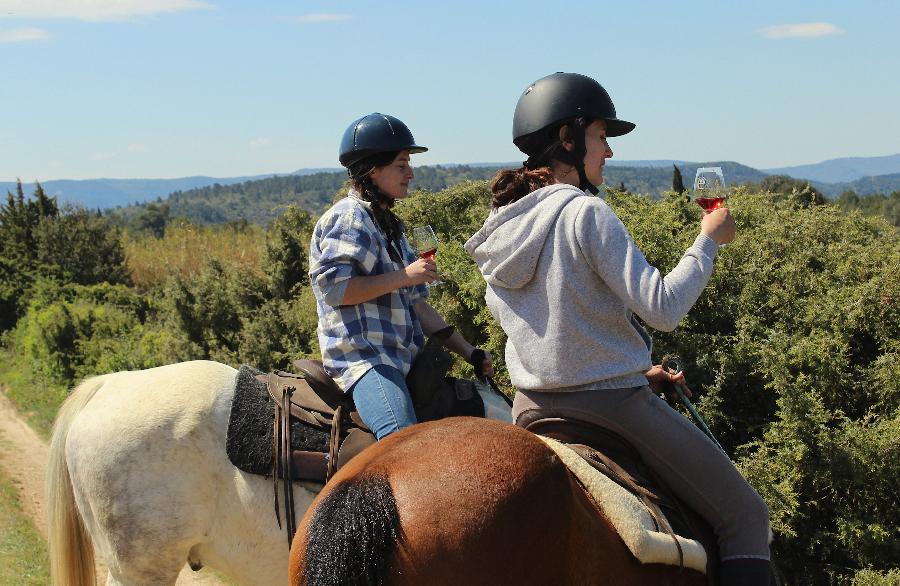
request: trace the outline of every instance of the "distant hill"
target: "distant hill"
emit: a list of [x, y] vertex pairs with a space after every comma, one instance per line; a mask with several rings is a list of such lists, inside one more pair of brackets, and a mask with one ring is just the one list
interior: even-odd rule
[[811, 184], [818, 188], [826, 195], [833, 198], [848, 190], [852, 190], [859, 195], [870, 195], [878, 193], [888, 195], [896, 191], [900, 191], [900, 172], [889, 174], [863, 177], [849, 182], [826, 184], [822, 184], [814, 182]]
[[[287, 175], [247, 181], [228, 185], [220, 183], [172, 193], [166, 200], [170, 217], [185, 217], [200, 223], [220, 223], [243, 220], [263, 225], [280, 215], [285, 206], [294, 204], [317, 214], [327, 207], [347, 180], [346, 172], [323, 172], [305, 175]], [[605, 169], [605, 184], [612, 187], [623, 185], [632, 193], [646, 193], [658, 195], [672, 187], [672, 166], [638, 168], [617, 166]], [[489, 180], [500, 167], [459, 165], [416, 167], [412, 189], [437, 191], [466, 180]], [[680, 167], [687, 183], [691, 182], [698, 166], [722, 166], [729, 183], [759, 182], [767, 175], [735, 162], [715, 162], [711, 163], [690, 163]], [[137, 205], [114, 210], [112, 214], [125, 221], [142, 211], [143, 206]]]
[[636, 160], [630, 161], [624, 160], [612, 159], [607, 161], [607, 166], [632, 167], [636, 167], [640, 168], [645, 167], [663, 167], [671, 169], [672, 164], [680, 166], [689, 164], [693, 164], [691, 162], [682, 160]]
[[[673, 169], [672, 162], [667, 161], [664, 166], [644, 166], [640, 167], [610, 166], [604, 170], [605, 185], [611, 187], [617, 187], [624, 183], [625, 188], [632, 193], [645, 193], [655, 195], [659, 195], [672, 188]], [[698, 167], [717, 166], [722, 167], [727, 185], [741, 184], [749, 182], [759, 182], [768, 175], [753, 168], [732, 161], [720, 161], [718, 162], [681, 162], [677, 165], [682, 174], [683, 180], [686, 187], [691, 188]]]
[[[309, 205], [324, 205], [323, 194], [333, 187], [340, 188], [347, 176], [341, 168], [299, 169], [293, 173], [221, 178], [200, 176], [171, 179], [127, 179], [49, 180], [42, 183], [46, 191], [63, 202], [79, 203], [89, 208], [112, 209], [174, 196], [172, 213], [183, 207], [190, 217], [211, 218], [220, 213], [231, 218], [241, 213], [240, 197], [252, 192], [258, 205], [283, 205], [288, 197], [309, 198]], [[724, 166], [727, 184], [735, 184], [759, 181], [768, 174], [785, 174], [795, 178], [810, 180], [813, 186], [833, 199], [849, 188], [862, 195], [900, 191], [900, 154], [884, 157], [835, 159], [812, 165], [760, 170], [733, 162], [715, 163], [701, 163], [676, 160], [610, 161], [605, 171], [606, 185], [617, 186], [623, 182], [630, 192], [658, 194], [671, 187], [672, 163], [680, 168], [686, 185], [690, 186], [697, 167], [718, 164]], [[415, 188], [438, 190], [459, 181], [469, 179], [489, 179], [500, 168], [516, 168], [520, 162], [504, 163], [478, 163], [462, 165], [443, 165], [416, 167]], [[213, 210], [224, 202], [212, 194], [230, 194], [236, 199], [230, 205], [237, 206], [227, 212]], [[15, 188], [14, 182], [0, 182], [0, 195]], [[27, 195], [34, 192], [34, 183], [22, 185]], [[248, 186], [244, 184], [273, 180], [263, 186]], [[845, 177], [832, 182], [818, 177]], [[303, 182], [302, 177], [316, 177], [308, 182]], [[236, 184], [244, 187], [225, 189]]]
[[812, 180], [823, 183], [847, 183], [865, 177], [885, 175], [900, 173], [900, 154], [886, 156], [874, 157], [858, 157], [831, 159], [815, 164], [786, 167], [770, 169], [764, 169], [765, 173], [786, 175], [796, 178]]
[[[348, 179], [345, 171], [315, 173], [303, 175], [287, 175], [247, 181], [227, 185], [220, 183], [171, 193], [165, 200], [171, 217], [185, 217], [197, 222], [209, 224], [243, 220], [253, 223], [264, 225], [282, 213], [284, 207], [293, 204], [315, 213], [324, 211]], [[416, 168], [412, 188], [437, 191], [465, 180], [488, 180], [497, 171], [494, 167], [452, 166], [426, 166]], [[144, 206], [136, 205], [114, 210], [112, 214], [126, 220], [139, 212]]]
[[[56, 180], [40, 181], [47, 195], [57, 197], [60, 202], [77, 203], [89, 208], [105, 209], [150, 201], [166, 197], [171, 193], [217, 184], [228, 185], [256, 179], [278, 176], [284, 174], [267, 174], [263, 175], [222, 178], [197, 176], [169, 179], [118, 179]], [[16, 182], [0, 182], [0, 194], [15, 190]], [[23, 183], [23, 189], [26, 194], [34, 193], [35, 183]], [[324, 169], [301, 169], [293, 174], [301, 175], [315, 173]], [[336, 169], [326, 169], [331, 172]]]

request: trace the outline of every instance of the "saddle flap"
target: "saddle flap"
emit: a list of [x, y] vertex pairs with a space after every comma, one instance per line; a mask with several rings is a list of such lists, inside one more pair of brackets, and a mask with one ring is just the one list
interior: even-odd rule
[[292, 450], [291, 457], [292, 475], [294, 479], [325, 483], [327, 465], [326, 453], [305, 451], [301, 450]]
[[279, 371], [266, 375], [266, 386], [270, 395], [277, 405], [281, 404], [283, 391], [287, 387], [293, 388], [291, 395], [291, 404], [304, 410], [318, 412], [332, 417], [337, 407], [345, 402], [344, 396], [335, 397], [332, 393], [324, 396], [311, 386], [307, 378]]
[[292, 361], [292, 364], [303, 376], [309, 386], [322, 401], [329, 405], [332, 412], [337, 406], [348, 402], [347, 397], [333, 379], [325, 370], [321, 361], [305, 359]]
[[338, 457], [337, 468], [339, 469], [345, 465], [348, 461], [368, 447], [376, 443], [376, 438], [371, 432], [360, 429], [352, 429], [347, 436], [341, 445], [338, 451]]

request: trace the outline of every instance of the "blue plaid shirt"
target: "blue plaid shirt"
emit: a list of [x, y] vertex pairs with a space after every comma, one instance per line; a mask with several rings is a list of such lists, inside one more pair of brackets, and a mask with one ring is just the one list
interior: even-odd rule
[[345, 391], [374, 366], [384, 364], [397, 368], [405, 376], [426, 339], [412, 305], [428, 296], [426, 285], [401, 288], [366, 302], [353, 305], [341, 305], [349, 281], [352, 277], [378, 275], [401, 269], [418, 259], [403, 235], [401, 250], [405, 263], [392, 262], [387, 249], [388, 241], [368, 211], [371, 205], [351, 191], [349, 196], [339, 201], [318, 220], [311, 239], [309, 270], [310, 279], [317, 302], [318, 320], [318, 335], [324, 366]]

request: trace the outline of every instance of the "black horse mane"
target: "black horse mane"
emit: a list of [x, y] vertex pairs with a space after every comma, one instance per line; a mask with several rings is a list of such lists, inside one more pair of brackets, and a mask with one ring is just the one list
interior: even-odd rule
[[399, 537], [400, 519], [393, 493], [386, 477], [381, 475], [367, 475], [341, 482], [318, 503], [309, 530], [304, 562], [305, 585], [310, 586], [380, 586], [386, 582], [392, 547]]

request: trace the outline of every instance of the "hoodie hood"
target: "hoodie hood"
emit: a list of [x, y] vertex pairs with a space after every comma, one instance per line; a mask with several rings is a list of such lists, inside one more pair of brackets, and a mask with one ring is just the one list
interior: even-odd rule
[[474, 259], [487, 283], [492, 286], [514, 289], [522, 288], [532, 280], [544, 246], [563, 208], [574, 198], [588, 196], [583, 191], [567, 184], [555, 184], [537, 190], [517, 201], [491, 212], [481, 229], [466, 242], [465, 249]]

